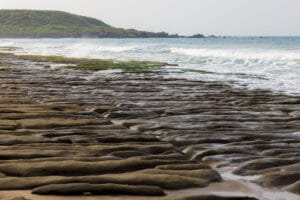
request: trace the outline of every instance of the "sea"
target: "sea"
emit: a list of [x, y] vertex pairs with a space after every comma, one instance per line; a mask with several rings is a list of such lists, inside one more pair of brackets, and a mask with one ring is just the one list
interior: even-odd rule
[[271, 90], [276, 93], [300, 96], [300, 37], [219, 37], [217, 38], [159, 38], [137, 39], [28, 39], [0, 39], [0, 47], [5, 46], [20, 47], [14, 51], [19, 54], [58, 55], [71, 57], [128, 60], [141, 60], [166, 62], [179, 65], [164, 68], [169, 77], [173, 77], [196, 80], [224, 82], [238, 88], [253, 89], [262, 89]]

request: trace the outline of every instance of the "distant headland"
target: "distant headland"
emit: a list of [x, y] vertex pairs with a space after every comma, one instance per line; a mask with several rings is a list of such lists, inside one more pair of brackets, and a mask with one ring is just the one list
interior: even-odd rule
[[[165, 32], [156, 32], [140, 31], [133, 29], [129, 29], [117, 28], [109, 25], [98, 19], [77, 15], [61, 11], [28, 10], [0, 10], [0, 38], [205, 38], [204, 34], [196, 34], [192, 36], [183, 36], [176, 34], [169, 34]], [[215, 37], [217, 36], [211, 35], [210, 37]]]

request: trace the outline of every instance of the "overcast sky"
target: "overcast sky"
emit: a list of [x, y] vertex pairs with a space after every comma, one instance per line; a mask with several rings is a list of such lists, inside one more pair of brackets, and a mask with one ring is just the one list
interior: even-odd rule
[[78, 14], [94, 17], [100, 19], [113, 26], [127, 28], [133, 28], [141, 30], [154, 31], [163, 31], [188, 35], [198, 33], [222, 35], [296, 35], [300, 36], [300, 0], [0, 0], [0, 9], [34, 9], [63, 10]]

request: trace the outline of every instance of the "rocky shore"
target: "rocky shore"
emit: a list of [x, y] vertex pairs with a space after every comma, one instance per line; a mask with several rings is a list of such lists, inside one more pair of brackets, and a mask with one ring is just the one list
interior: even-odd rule
[[240, 90], [221, 83], [215, 83], [168, 78], [165, 73], [118, 71], [105, 70], [97, 72], [77, 70], [47, 59], [42, 60], [32, 59], [1, 53], [0, 61], [0, 199], [52, 200], [79, 199], [152, 199], [193, 200], [253, 200], [257, 199], [278, 200], [296, 200], [300, 198], [300, 98], [272, 93], [264, 90]]

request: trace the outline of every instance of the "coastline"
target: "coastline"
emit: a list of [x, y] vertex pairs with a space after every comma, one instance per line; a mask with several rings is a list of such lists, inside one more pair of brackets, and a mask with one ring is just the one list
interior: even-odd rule
[[[177, 183], [172, 187], [177, 198], [176, 190], [201, 187], [205, 189], [208, 185], [225, 183], [219, 177], [222, 170], [228, 168], [238, 175], [245, 176], [259, 176], [259, 178], [251, 181], [266, 188], [272, 188], [276, 191], [288, 191], [299, 192], [299, 179], [295, 178], [299, 173], [299, 151], [300, 139], [298, 135], [300, 128], [300, 119], [299, 114], [300, 98], [277, 94], [263, 90], [246, 90], [236, 89], [222, 83], [214, 83], [162, 77], [159, 73], [141, 71], [102, 73], [95, 77], [92, 72], [52, 66], [51, 60], [26, 59], [11, 55], [7, 58], [4, 54], [0, 56], [1, 74], [1, 147], [4, 159], [0, 162], [0, 170], [4, 175], [0, 180], [2, 191], [4, 186], [12, 190], [16, 187], [22, 187], [30, 177], [38, 177], [42, 179], [51, 175], [62, 176], [93, 176], [106, 175], [107, 182], [117, 182], [109, 174], [124, 176], [135, 174], [133, 179], [124, 178], [123, 184], [132, 184], [136, 178], [144, 178], [136, 186], [147, 184], [146, 180], [150, 181], [149, 185], [156, 185], [166, 192], [171, 183]], [[74, 164], [99, 162], [102, 169], [98, 171], [92, 166], [93, 171], [78, 169], [58, 168], [60, 164], [67, 160]], [[114, 165], [106, 167], [101, 165], [101, 161], [119, 164], [129, 160], [150, 163], [145, 166], [140, 163], [111, 170]], [[228, 185], [231, 190], [248, 196], [245, 188], [235, 187]], [[154, 184], [148, 175], [163, 179]], [[92, 182], [103, 182], [103, 176]], [[92, 197], [78, 197], [78, 199], [94, 199]], [[259, 199], [264, 197], [253, 194], [253, 197]], [[47, 195], [38, 199], [51, 199]], [[53, 169], [48, 169], [49, 164], [55, 165]], [[170, 198], [166, 197], [153, 197], [149, 199]], [[298, 198], [293, 193], [287, 193], [293, 197]], [[27, 198], [28, 190], [23, 195]], [[72, 197], [61, 197], [61, 199], [67, 199]], [[20, 167], [14, 170], [14, 165]], [[281, 177], [286, 180], [275, 179]], [[24, 168], [23, 162], [27, 163]]]
[[[13, 51], [20, 55], [53, 55], [79, 58], [110, 59], [128, 61], [132, 60], [164, 62], [179, 64], [175, 67], [163, 67], [168, 73], [169, 77], [208, 81], [222, 82], [243, 89], [263, 89], [270, 90], [276, 93], [281, 93], [296, 96], [300, 94], [299, 86], [300, 82], [299, 59], [299, 38], [236, 38], [220, 39], [135, 39], [55, 39], [32, 40], [28, 39], [18, 40], [0, 40], [3, 46], [8, 46], [21, 47]], [[277, 46], [277, 44], [282, 42], [283, 46]]]

